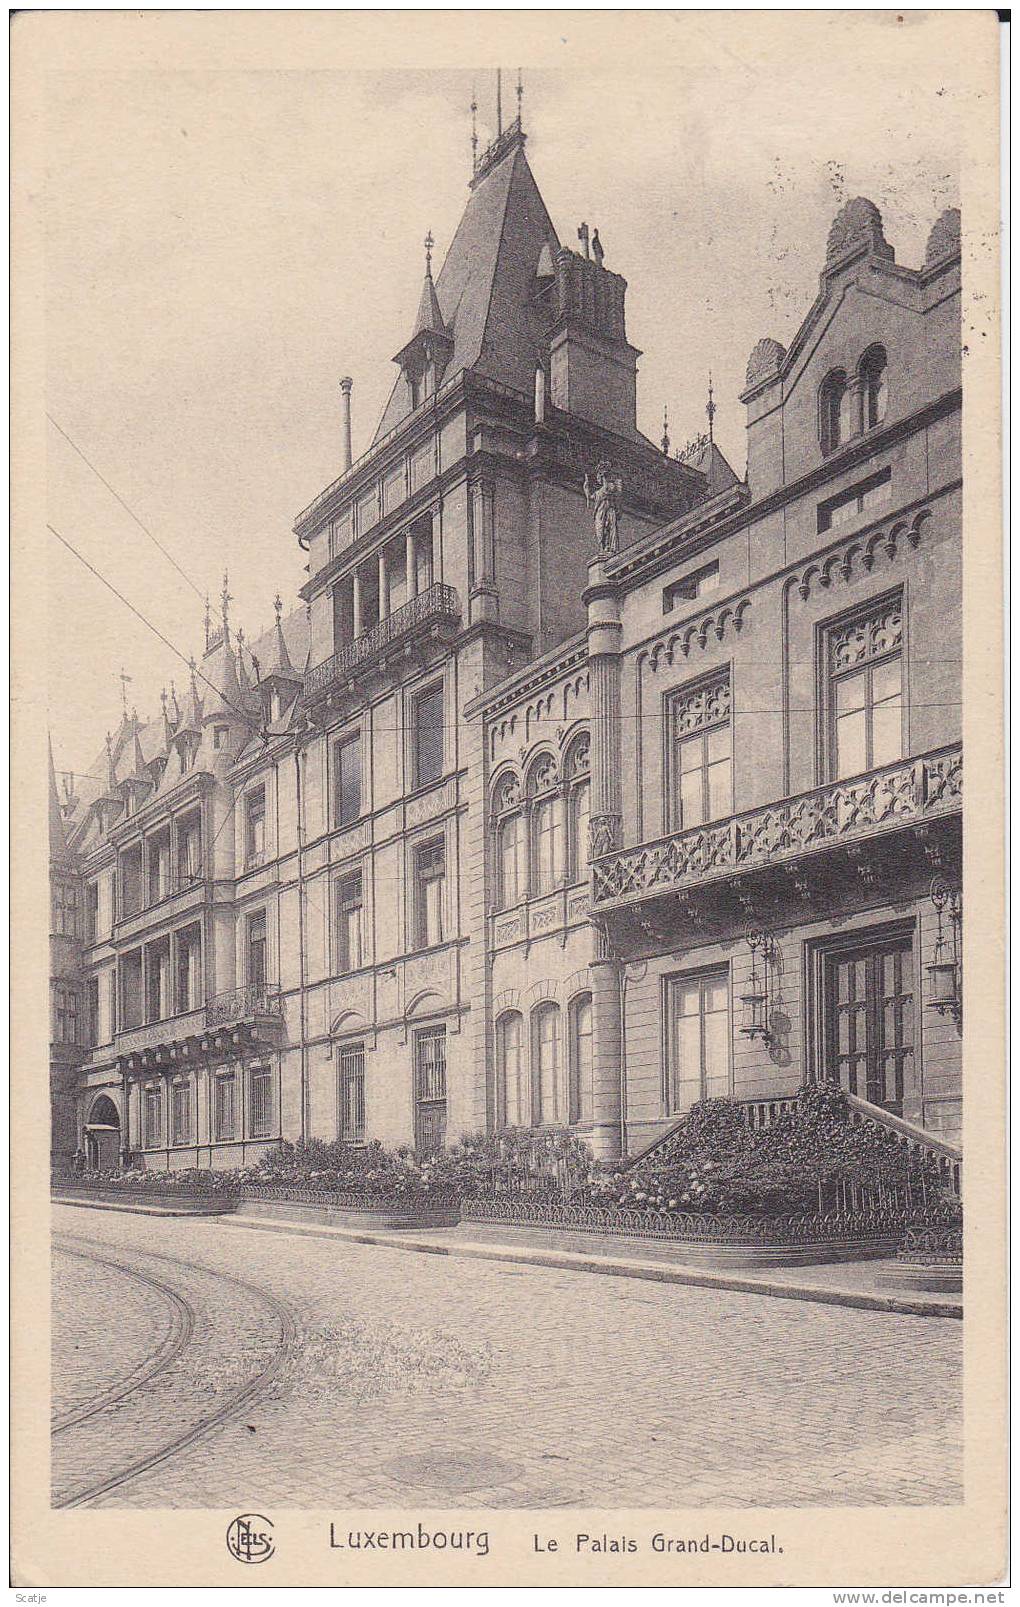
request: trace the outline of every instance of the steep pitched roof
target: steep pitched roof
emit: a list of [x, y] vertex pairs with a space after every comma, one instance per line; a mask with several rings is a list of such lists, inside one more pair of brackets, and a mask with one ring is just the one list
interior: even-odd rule
[[[475, 182], [433, 292], [438, 315], [454, 343], [446, 375], [471, 367], [503, 383], [530, 394], [542, 328], [530, 303], [543, 246], [554, 256], [560, 245], [527, 160], [521, 135], [507, 141], [506, 152]], [[398, 379], [379, 425], [375, 440], [389, 432], [408, 412], [406, 387]], [[431, 282], [426, 280], [423, 302]]]
[[62, 812], [59, 800], [51, 740], [48, 744], [48, 780], [49, 798], [48, 802], [49, 824], [49, 849], [51, 858], [59, 857], [65, 853], [67, 845]]

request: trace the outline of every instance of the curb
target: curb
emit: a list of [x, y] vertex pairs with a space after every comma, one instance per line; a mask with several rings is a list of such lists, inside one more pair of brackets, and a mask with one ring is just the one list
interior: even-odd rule
[[855, 1290], [771, 1281], [658, 1263], [585, 1255], [581, 1253], [468, 1242], [445, 1244], [432, 1240], [412, 1240], [403, 1234], [369, 1233], [356, 1230], [294, 1223], [233, 1213], [215, 1219], [225, 1224], [277, 1233], [309, 1235], [424, 1254], [484, 1260], [722, 1290], [902, 1315], [962, 1319], [963, 1301], [922, 1301]]
[[232, 1213], [216, 1212], [208, 1212], [142, 1204], [131, 1204], [108, 1201], [95, 1201], [52, 1195], [51, 1205], [137, 1214], [162, 1217], [185, 1218], [196, 1220], [210, 1220]]

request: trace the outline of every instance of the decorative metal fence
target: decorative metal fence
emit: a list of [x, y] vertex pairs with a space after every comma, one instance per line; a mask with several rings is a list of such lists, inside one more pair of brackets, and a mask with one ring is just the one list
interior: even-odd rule
[[471, 1198], [462, 1201], [463, 1219], [512, 1225], [560, 1228], [588, 1232], [648, 1237], [660, 1240], [692, 1240], [703, 1242], [797, 1245], [832, 1241], [895, 1237], [908, 1229], [913, 1217], [903, 1211], [837, 1211], [829, 1214], [762, 1217], [740, 1214], [667, 1213], [626, 1207], [613, 1208], [506, 1197], [493, 1199]]

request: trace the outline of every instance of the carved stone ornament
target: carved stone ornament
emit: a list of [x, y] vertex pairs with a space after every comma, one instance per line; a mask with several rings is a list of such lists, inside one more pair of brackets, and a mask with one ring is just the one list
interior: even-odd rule
[[750, 387], [777, 373], [786, 356], [786, 348], [770, 337], [764, 337], [758, 341], [752, 350], [748, 360], [745, 377], [746, 386]]
[[620, 818], [618, 814], [592, 815], [589, 821], [589, 858], [593, 859], [611, 852], [619, 846], [620, 832]]

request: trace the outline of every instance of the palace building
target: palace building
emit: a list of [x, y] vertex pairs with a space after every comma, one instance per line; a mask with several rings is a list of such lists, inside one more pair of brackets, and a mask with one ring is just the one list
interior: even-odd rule
[[871, 202], [850, 201], [831, 229], [817, 298], [789, 345], [759, 341], [747, 368], [747, 476], [738, 478], [709, 434], [675, 456], [636, 428], [636, 352], [626, 335], [626, 283], [584, 225], [575, 250], [562, 244], [534, 182], [519, 116], [476, 161], [464, 214], [436, 278], [429, 236], [419, 309], [396, 352], [394, 386], [369, 451], [350, 461], [352, 380], [341, 379], [342, 472], [295, 520], [309, 575], [298, 604], [251, 644], [231, 623], [229, 589], [185, 685], [149, 723], [126, 710], [87, 779], [50, 791], [53, 1150], [57, 1160], [158, 1167], [245, 1165], [282, 1138], [325, 1137], [433, 1149], [469, 1133], [506, 1127], [569, 1129], [606, 1159], [646, 1149], [695, 1099], [721, 1093], [766, 1109], [810, 1078], [833, 1077], [882, 1118], [946, 1147], [958, 1136], [960, 1097], [960, 491], [959, 214], [942, 214], [920, 269], [899, 267]]

